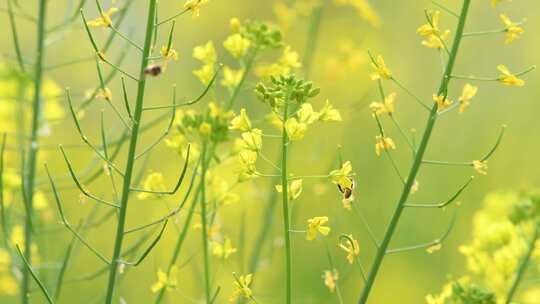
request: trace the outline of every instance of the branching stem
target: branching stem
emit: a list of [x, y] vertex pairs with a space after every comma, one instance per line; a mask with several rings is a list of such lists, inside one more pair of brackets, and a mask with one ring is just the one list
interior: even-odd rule
[[[363, 304], [367, 303], [370, 294], [374, 283], [381, 266], [392, 237], [396, 229], [407, 200], [410, 194], [419, 170], [421, 166], [423, 157], [429, 142], [437, 117], [437, 104], [432, 105], [426, 125], [426, 127], [410, 170], [401, 194], [389, 224], [387, 228], [370, 270], [366, 283], [361, 293], [360, 298], [358, 303]], [[460, 45], [471, 0], [464, 0], [454, 40], [446, 68], [438, 91], [438, 95], [445, 93], [448, 87], [452, 73]]]

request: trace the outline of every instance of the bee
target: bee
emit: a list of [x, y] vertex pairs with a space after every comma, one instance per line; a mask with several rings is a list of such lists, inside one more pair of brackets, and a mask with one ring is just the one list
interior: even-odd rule
[[354, 192], [356, 185], [356, 184], [355, 180], [349, 177], [347, 177], [351, 182], [352, 184], [350, 188], [342, 187], [342, 186], [338, 184], [338, 189], [343, 195], [342, 204], [343, 202], [343, 207], [348, 210], [351, 210], [352, 206], [352, 202], [354, 201]]
[[145, 75], [149, 75], [155, 77], [159, 75], [163, 72], [163, 68], [161, 65], [157, 64], [153, 64], [146, 67], [143, 72], [144, 72]]
[[356, 186], [356, 184], [355, 180], [349, 177], [348, 178], [352, 184], [351, 188], [345, 188], [338, 184], [337, 186], [339, 190], [343, 195], [343, 198], [348, 200], [349, 199], [353, 196], [353, 192]]

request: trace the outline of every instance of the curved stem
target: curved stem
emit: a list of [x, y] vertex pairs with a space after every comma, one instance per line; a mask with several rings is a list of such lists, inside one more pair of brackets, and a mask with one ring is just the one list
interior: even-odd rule
[[[39, 121], [42, 104], [42, 88], [43, 70], [45, 32], [47, 0], [40, 0], [39, 5], [39, 14], [37, 26], [38, 35], [37, 36], [37, 50], [35, 63], [34, 86], [34, 94], [32, 110], [32, 124], [30, 138], [30, 145], [28, 149], [28, 163], [24, 166], [28, 171], [23, 173], [23, 185], [24, 191], [21, 191], [23, 196], [23, 201], [27, 202], [25, 221], [25, 247], [24, 253], [25, 259], [30, 266], [32, 262], [31, 246], [32, 240], [33, 197], [35, 188], [35, 181], [37, 169], [36, 167], [38, 152], [38, 137]], [[29, 303], [30, 279], [31, 272], [26, 268], [23, 271], [23, 277], [21, 289], [22, 304]]]
[[[358, 303], [365, 304], [369, 297], [372, 288], [391, 240], [401, 216], [419, 170], [421, 166], [423, 157], [429, 142], [437, 117], [437, 104], [434, 104], [430, 110], [430, 114], [427, 121], [425, 130], [418, 148], [414, 161], [412, 165], [401, 195], [376, 255], [368, 276], [367, 281], [363, 289]], [[448, 76], [452, 74], [457, 55], [460, 45], [471, 0], [464, 0], [453, 44], [443, 78], [442, 78], [440, 86], [438, 90], [438, 95], [445, 93], [448, 87], [450, 79]]]
[[139, 75], [140, 79], [138, 85], [136, 103], [134, 111], [134, 121], [131, 136], [123, 183], [117, 227], [113, 254], [109, 271], [109, 276], [105, 304], [111, 304], [113, 301], [115, 288], [124, 235], [124, 230], [126, 219], [132, 177], [133, 173], [138, 139], [143, 107], [146, 81], [144, 74], [144, 70], [148, 64], [148, 58], [151, 52], [151, 48], [152, 38], [154, 31], [155, 9], [157, 0], [150, 0], [149, 4], [147, 20], [145, 41], [142, 55]]

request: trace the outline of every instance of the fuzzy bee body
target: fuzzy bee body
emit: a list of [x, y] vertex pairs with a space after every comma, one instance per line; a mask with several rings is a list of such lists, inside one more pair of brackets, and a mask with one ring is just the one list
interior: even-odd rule
[[159, 75], [163, 72], [163, 68], [161, 65], [157, 64], [147, 66], [144, 70], [144, 74], [147, 75], [149, 75], [155, 77]]
[[343, 193], [343, 198], [345, 199], [349, 199], [351, 198], [353, 194], [353, 190], [354, 190], [356, 186], [356, 182], [351, 178], [348, 179], [350, 179], [352, 183], [352, 187], [350, 188], [345, 188], [338, 184], [337, 186], [340, 192]]

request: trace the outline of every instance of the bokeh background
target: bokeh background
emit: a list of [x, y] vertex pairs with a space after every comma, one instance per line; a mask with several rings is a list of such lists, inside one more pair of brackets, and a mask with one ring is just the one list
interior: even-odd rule
[[[428, 1], [402, 1], [380, 0], [370, 2], [382, 21], [379, 27], [373, 26], [360, 17], [355, 9], [326, 0], [310, 78], [321, 88], [321, 94], [314, 103], [319, 107], [327, 97], [342, 113], [344, 122], [315, 126], [309, 130], [305, 140], [295, 143], [292, 149], [291, 171], [301, 175], [326, 173], [336, 166], [337, 145], [342, 145], [344, 158], [352, 161], [358, 184], [355, 202], [373, 227], [376, 235], [382, 236], [401, 189], [399, 181], [385, 157], [377, 158], [374, 152], [374, 138], [378, 131], [367, 105], [378, 98], [375, 83], [369, 80], [371, 70], [366, 53], [368, 49], [377, 54], [383, 54], [394, 75], [427, 102], [439, 84], [441, 71], [438, 52], [422, 47], [414, 30], [425, 22], [424, 9], [434, 6]], [[479, 158], [492, 147], [502, 124], [509, 126], [503, 143], [489, 163], [489, 175], [478, 176], [462, 196], [455, 228], [441, 250], [431, 255], [422, 250], [386, 257], [369, 303], [423, 303], [425, 294], [438, 291], [448, 278], [464, 272], [464, 260], [457, 247], [470, 238], [471, 218], [488, 192], [531, 188], [540, 185], [539, 167], [540, 95], [538, 72], [525, 75], [526, 86], [522, 88], [507, 87], [495, 82], [479, 83], [480, 89], [470, 108], [464, 114], [448, 113], [438, 122], [427, 153], [428, 158], [455, 161], [469, 161]], [[364, 266], [368, 267], [374, 252], [364, 228], [355, 214], [342, 209], [338, 191], [327, 181], [304, 180], [304, 193], [293, 205], [293, 229], [304, 230], [306, 218], [328, 214], [333, 231], [327, 239], [308, 243], [302, 233], [293, 234], [294, 303], [337, 303], [337, 297], [326, 289], [321, 278], [323, 271], [329, 268], [325, 245], [329, 246], [341, 273], [340, 283], [345, 303], [355, 303], [362, 285], [359, 269], [346, 264], [343, 252], [337, 248], [337, 235], [350, 232], [359, 238]], [[180, 60], [171, 64], [165, 75], [150, 82], [146, 100], [148, 105], [169, 104], [171, 84], [177, 84], [180, 98], [192, 98], [203, 88], [191, 71], [199, 66], [191, 56], [192, 47], [214, 40], [220, 62], [231, 63], [231, 58], [222, 47], [231, 17], [280, 22], [275, 13], [278, 1], [212, 0], [195, 20], [186, 15], [178, 20], [174, 44], [180, 55]], [[492, 9], [488, 0], [474, 0], [466, 31], [501, 29], [498, 14], [502, 12], [517, 20], [526, 18], [525, 34], [511, 45], [503, 45], [503, 34], [464, 39], [455, 73], [497, 77], [496, 65], [503, 63], [517, 72], [540, 61], [540, 42], [536, 33], [540, 20], [540, 5], [535, 1], [513, 1]], [[232, 288], [232, 272], [244, 273], [255, 239], [260, 231], [272, 188], [271, 180], [259, 179], [234, 189], [242, 197], [238, 203], [220, 209], [219, 222], [240, 250], [226, 262], [211, 260], [213, 285], [223, 287], [217, 303], [226, 303]], [[257, 272], [254, 294], [262, 304], [282, 303], [284, 285], [280, 209], [277, 204], [270, 239], [262, 250], [262, 262]], [[164, 238], [143, 265], [127, 272], [118, 293], [129, 303], [149, 303], [154, 297], [150, 290], [157, 269], [166, 265], [183, 219], [180, 215], [174, 228], [169, 227]], [[406, 210], [392, 243], [392, 247], [434, 240], [446, 229], [454, 209], [444, 210]], [[192, 231], [180, 259], [179, 288], [167, 294], [169, 303], [201, 303], [203, 291], [200, 233]], [[416, 201], [435, 202], [448, 198], [470, 175], [477, 175], [472, 168], [424, 166], [419, 174], [420, 190], [412, 197]], [[92, 49], [78, 21], [75, 26], [46, 47], [46, 64], [51, 65], [92, 55]], [[52, 134], [43, 140], [52, 147], [43, 153], [41, 160], [48, 162], [57, 177], [67, 173], [56, 144], [81, 144], [73, 123], [68, 117], [52, 125]], [[46, 75], [62, 86], [80, 92], [93, 88], [98, 80], [94, 63], [90, 61], [50, 71]], [[54, 265], [60, 260], [71, 238], [68, 233], [39, 233], [40, 255], [44, 262], [42, 276], [52, 286], [56, 272]], [[389, 85], [385, 91], [398, 93], [396, 117], [406, 129], [415, 129], [421, 134], [426, 116], [424, 111], [399, 88]], [[92, 303], [104, 294], [106, 275], [93, 280], [65, 285], [61, 303]], [[131, 201], [128, 226], [144, 223], [161, 215], [174, 206], [177, 198], [151, 201]], [[284, 40], [303, 57], [311, 18], [299, 12], [289, 20]], [[160, 145], [150, 156], [150, 168], [174, 179], [181, 161], [177, 154]], [[136, 1], [121, 28], [125, 33], [133, 28], [133, 40], [142, 41], [147, 1]], [[92, 272], [101, 266], [93, 256], [80, 246], [66, 276], [74, 278]], [[251, 76], [235, 108], [246, 107], [252, 117], [263, 117], [266, 110], [251, 92], [258, 79]], [[107, 254], [111, 252], [115, 226], [113, 220], [87, 234], [90, 241]], [[91, 202], [80, 205], [77, 191], [65, 191], [64, 196], [65, 207], [73, 224], [93, 210]], [[3, 62], [14, 64], [14, 53], [7, 15], [2, 11], [0, 15], [0, 50]], [[33, 58], [36, 29], [30, 22], [18, 21], [24, 57]], [[86, 113], [82, 126], [98, 141], [99, 110], [106, 107], [104, 101], [96, 100]], [[395, 128], [387, 121], [387, 130], [396, 141], [398, 148], [394, 155], [402, 172], [409, 168], [410, 155]], [[53, 25], [63, 20], [68, 1], [50, 0], [48, 25]], [[81, 170], [93, 156], [87, 149], [77, 148], [68, 151], [76, 167]], [[161, 0], [160, 15], [166, 16], [181, 9], [183, 1]], [[131, 51], [123, 64], [126, 70], [136, 71], [139, 62], [136, 52]], [[61, 227], [50, 196], [51, 214], [47, 229], [57, 231]], [[144, 136], [143, 142], [149, 143], [160, 134], [168, 122], [164, 119], [162, 124]], [[95, 193], [110, 193], [104, 178], [91, 186]], [[275, 160], [278, 146], [265, 140], [265, 153]], [[443, 12], [442, 27], [454, 29], [456, 19]], [[118, 129], [120, 124], [107, 107], [106, 116], [111, 130]], [[460, 94], [464, 81], [454, 81], [449, 94], [455, 98]], [[115, 79], [110, 86], [120, 107], [120, 79]], [[35, 1], [20, 1], [27, 12], [36, 14]], [[230, 181], [236, 178], [228, 166], [217, 172]], [[443, 5], [458, 11], [461, 1], [443, 1]], [[118, 54], [124, 42], [117, 39], [109, 54]], [[19, 303], [19, 297], [0, 297], [1, 303]], [[97, 13], [90, 0], [84, 9], [90, 17]], [[98, 40], [106, 38], [107, 30], [95, 30]], [[213, 98], [208, 97], [194, 108], [202, 108]], [[159, 38], [165, 42], [168, 29], [164, 29]], [[225, 94], [216, 93], [216, 101], [223, 101]], [[65, 98], [59, 97], [60, 104], [67, 111]], [[40, 295], [35, 293], [35, 303], [41, 303]], [[5, 9], [7, 1], [1, 0], [0, 7]], [[290, 7], [296, 1], [284, 1]]]

